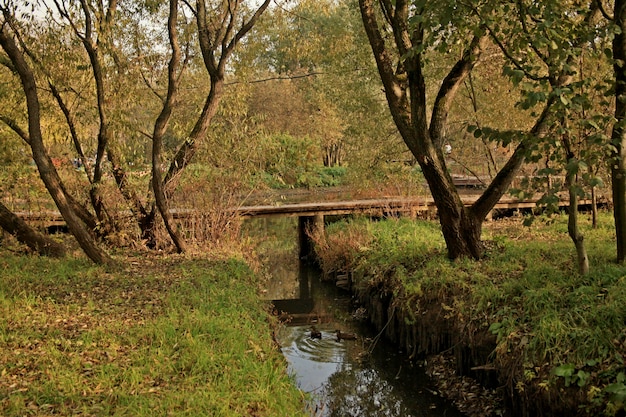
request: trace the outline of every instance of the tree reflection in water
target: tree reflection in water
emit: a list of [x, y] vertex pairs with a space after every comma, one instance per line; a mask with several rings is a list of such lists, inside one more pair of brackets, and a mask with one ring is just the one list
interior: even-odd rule
[[405, 416], [409, 417], [413, 415], [394, 391], [394, 387], [380, 377], [379, 373], [372, 369], [343, 369], [330, 377], [328, 382], [329, 404], [329, 416]]
[[369, 343], [362, 340], [338, 342], [335, 337], [332, 324], [328, 324], [322, 329], [322, 339], [311, 339], [309, 326], [288, 326], [282, 329], [279, 339], [283, 352], [289, 364], [289, 369], [300, 389], [310, 394], [309, 408], [312, 416], [341, 417], [355, 416], [364, 417], [380, 416], [399, 417], [422, 417], [461, 416], [458, 410], [438, 396], [434, 395], [429, 387], [430, 382], [422, 369], [408, 362], [389, 345], [381, 341], [370, 355], [364, 356]]

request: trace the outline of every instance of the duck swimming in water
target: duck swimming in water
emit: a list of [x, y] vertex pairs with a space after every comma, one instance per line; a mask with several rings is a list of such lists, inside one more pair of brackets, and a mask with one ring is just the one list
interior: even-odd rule
[[346, 340], [356, 340], [357, 338], [356, 334], [343, 332], [340, 330], [336, 330], [335, 333], [336, 333], [337, 341]]
[[311, 327], [310, 332], [310, 337], [313, 339], [321, 339], [322, 337], [322, 333], [314, 327]]

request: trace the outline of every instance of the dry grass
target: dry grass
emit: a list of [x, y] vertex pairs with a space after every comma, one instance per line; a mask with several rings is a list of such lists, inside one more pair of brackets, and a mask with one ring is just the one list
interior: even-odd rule
[[334, 229], [332, 234], [328, 234], [322, 229], [309, 230], [308, 233], [315, 247], [315, 253], [318, 261], [324, 274], [328, 275], [344, 273], [350, 271], [354, 268], [352, 261], [356, 258], [355, 254], [359, 253], [367, 248], [373, 237], [362, 222], [360, 227], [353, 227], [338, 228]]

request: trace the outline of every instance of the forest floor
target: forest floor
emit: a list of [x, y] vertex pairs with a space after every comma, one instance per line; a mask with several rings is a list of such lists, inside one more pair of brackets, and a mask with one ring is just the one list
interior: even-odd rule
[[122, 266], [119, 271], [109, 272], [79, 257], [57, 260], [15, 253], [0, 243], [0, 416], [99, 415], [157, 416], [196, 415], [245, 416], [302, 416], [303, 398], [286, 373], [286, 365], [272, 337], [272, 318], [257, 294], [258, 282], [246, 263], [237, 259], [212, 259], [138, 253], [115, 256]]

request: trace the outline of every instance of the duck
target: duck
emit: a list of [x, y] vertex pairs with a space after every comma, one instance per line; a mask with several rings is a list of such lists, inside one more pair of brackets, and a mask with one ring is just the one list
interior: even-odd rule
[[310, 332], [310, 337], [313, 339], [321, 339], [322, 337], [322, 333], [314, 327], [311, 327]]
[[351, 333], [343, 332], [340, 330], [336, 330], [335, 333], [336, 333], [337, 341], [346, 340], [356, 340], [357, 338], [357, 336], [355, 334]]

